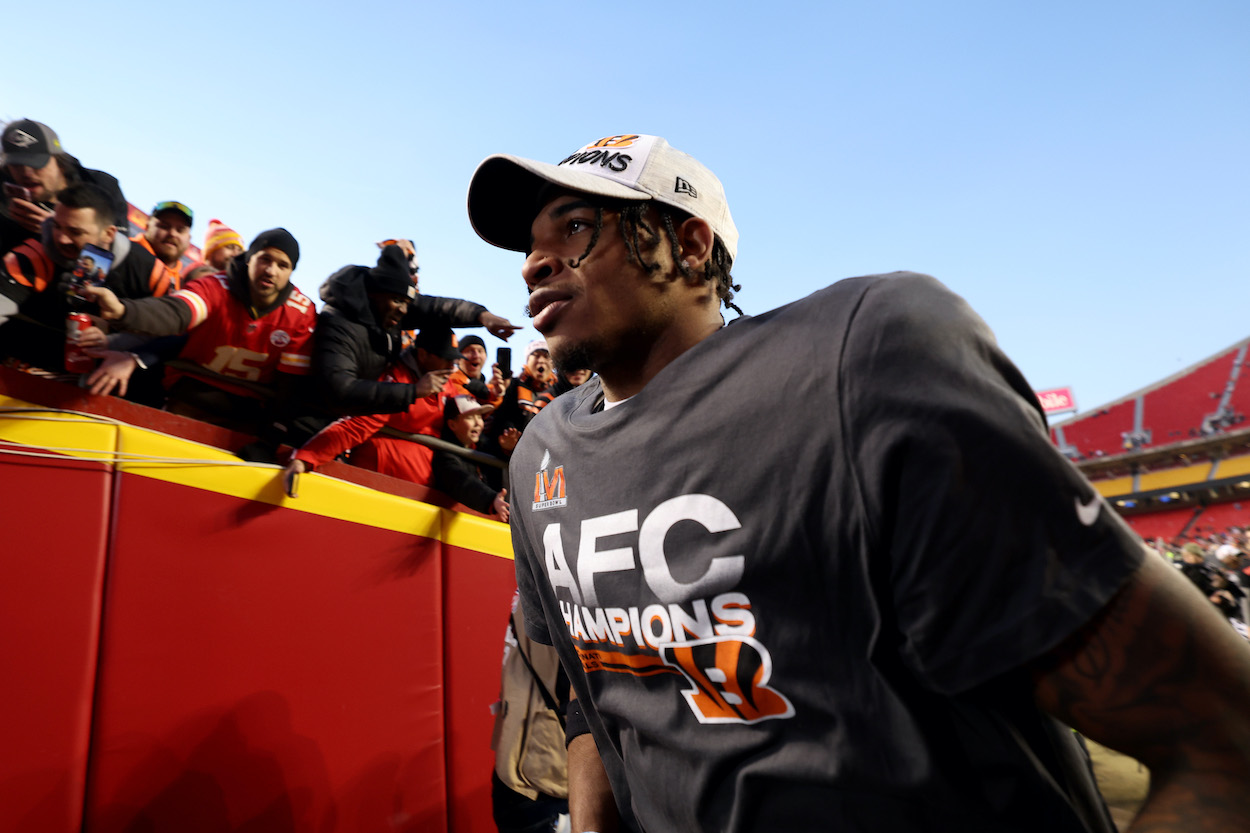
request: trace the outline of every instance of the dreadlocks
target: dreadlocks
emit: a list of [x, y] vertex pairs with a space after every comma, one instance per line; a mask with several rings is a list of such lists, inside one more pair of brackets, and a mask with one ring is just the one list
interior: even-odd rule
[[[656, 271], [660, 265], [645, 256], [659, 245], [660, 232], [648, 222], [645, 215], [648, 202], [625, 202], [616, 207], [619, 228], [626, 246], [628, 260], [649, 271]], [[722, 242], [716, 237], [711, 254], [702, 271], [702, 279], [714, 286], [721, 303], [741, 316], [744, 312], [733, 302], [734, 294], [742, 288], [732, 281], [730, 257]], [[681, 273], [688, 278], [695, 275], [694, 269], [680, 257], [675, 226], [691, 216], [674, 209], [656, 205], [660, 223], [668, 237], [671, 254]], [[590, 255], [599, 240], [603, 227], [604, 207], [596, 205], [595, 210], [595, 224], [586, 248], [578, 258], [569, 262], [570, 267], [578, 267]]]

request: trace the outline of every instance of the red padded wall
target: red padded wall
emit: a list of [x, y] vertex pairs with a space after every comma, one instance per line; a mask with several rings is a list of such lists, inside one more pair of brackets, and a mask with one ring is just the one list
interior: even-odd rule
[[440, 542], [131, 475], [121, 475], [117, 495], [117, 532], [107, 589], [88, 816], [93, 831], [261, 830], [266, 831], [446, 831], [443, 726]]
[[80, 830], [87, 764], [92, 695], [97, 659], [101, 591], [106, 555], [112, 473], [105, 465], [66, 458], [53, 460], [18, 457], [3, 453], [3, 449], [30, 449], [0, 443], [0, 549], [3, 553], [4, 576], [0, 583], [0, 668], [0, 829], [57, 833]]
[[444, 544], [445, 630], [445, 672], [447, 684], [446, 712], [451, 829], [458, 833], [496, 833], [490, 812], [490, 775], [494, 767], [494, 756], [489, 744], [494, 721], [488, 711], [498, 695], [505, 633], [515, 586], [514, 561]]

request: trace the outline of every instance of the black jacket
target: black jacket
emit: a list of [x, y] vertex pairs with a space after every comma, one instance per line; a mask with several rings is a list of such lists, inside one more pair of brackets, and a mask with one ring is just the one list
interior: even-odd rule
[[[63, 153], [60, 158], [64, 163], [63, 173], [68, 184], [85, 181], [99, 186], [113, 198], [119, 236], [129, 236], [128, 203], [116, 178], [102, 171], [84, 168], [76, 158]], [[38, 233], [30, 232], [10, 217], [8, 198], [0, 194], [0, 254], [7, 253], [27, 239], [40, 237]], [[6, 170], [0, 168], [0, 182], [13, 182]], [[51, 210], [52, 204], [42, 203], [43, 207]]]
[[[477, 465], [474, 461], [447, 451], [436, 450], [432, 459], [433, 486], [465, 506], [484, 514], [490, 514], [493, 502], [498, 492], [484, 481]], [[463, 447], [453, 432], [445, 427], [442, 432], [442, 439], [450, 443]]]
[[[59, 371], [63, 364], [66, 316], [72, 311], [98, 315], [98, 306], [71, 294], [73, 263], [62, 263], [51, 241], [51, 221], [44, 224], [42, 241], [29, 241], [19, 245], [11, 254], [16, 267], [26, 275], [33, 275], [36, 270], [33, 260], [41, 257], [52, 269], [53, 276], [41, 293], [19, 282], [4, 269], [0, 269], [0, 293], [14, 301], [20, 315], [0, 325], [0, 357], [13, 357], [48, 370]], [[112, 247], [114, 262], [104, 282], [119, 298], [132, 299], [150, 296], [149, 278], [155, 263], [155, 257], [142, 247], [134, 245], [119, 232], [115, 237]]]
[[454, 327], [478, 326], [485, 307], [465, 300], [418, 295], [399, 327], [385, 331], [375, 320], [364, 282], [369, 269], [363, 266], [346, 266], [328, 278], [319, 291], [325, 304], [320, 312], [313, 356], [313, 374], [321, 407], [338, 416], [403, 412], [415, 401], [415, 385], [378, 381], [386, 367], [397, 358], [402, 348], [402, 331], [435, 325]]

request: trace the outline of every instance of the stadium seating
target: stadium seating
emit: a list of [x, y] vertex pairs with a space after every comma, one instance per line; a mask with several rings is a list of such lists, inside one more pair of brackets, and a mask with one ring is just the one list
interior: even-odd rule
[[[1052, 437], [1061, 448], [1067, 446], [1074, 447], [1083, 458], [1123, 453], [1123, 434], [1133, 430], [1135, 401], [1130, 399], [1085, 415], [1079, 416], [1066, 423], [1055, 426], [1051, 431]], [[1058, 430], [1062, 429], [1063, 443], [1058, 440]]]
[[1199, 436], [1205, 417], [1216, 413], [1226, 387], [1230, 381], [1230, 375], [1238, 350], [1232, 349], [1164, 385], [1144, 394], [1143, 427], [1151, 432], [1151, 446], [1157, 447]]
[[1152, 387], [1138, 391], [1115, 403], [1071, 418], [1051, 427], [1051, 437], [1060, 448], [1077, 450], [1076, 459], [1083, 460], [1125, 453], [1135, 449], [1126, 447], [1126, 436], [1134, 433], [1137, 406], [1141, 404], [1142, 422], [1137, 448], [1157, 448], [1203, 436], [1204, 421], [1219, 412], [1222, 397], [1231, 387], [1231, 396], [1225, 412], [1232, 417], [1232, 424], [1216, 425], [1218, 431], [1240, 426], [1250, 411], [1250, 379], [1233, 378], [1250, 340], [1246, 339]]
[[1178, 536], [1193, 517], [1196, 509], [1191, 506], [1124, 518], [1130, 527], [1147, 542], [1161, 537], [1164, 541], [1171, 541]]
[[1225, 531], [1231, 527], [1250, 528], [1250, 501], [1218, 504], [1206, 507], [1195, 522], [1190, 531], [1194, 535]]
[[[1250, 527], [1250, 486], [1240, 486], [1240, 477], [1250, 483], [1250, 421], [1250, 375], [1241, 376], [1250, 348], [1249, 337], [1183, 371], [1117, 401], [1051, 426], [1051, 438], [1085, 470], [1098, 492], [1118, 506], [1121, 498], [1132, 498], [1125, 506], [1128, 524], [1145, 539], [1163, 538], [1171, 543], [1184, 532], [1186, 539], [1222, 532], [1231, 527]], [[1105, 465], [1096, 462], [1103, 457], [1119, 457]], [[1204, 507], [1195, 507], [1195, 502], [1220, 501]], [[1177, 500], [1186, 503], [1184, 507], [1170, 508]], [[1171, 454], [1169, 448], [1184, 443]], [[1152, 505], [1157, 511], [1142, 512]], [[1140, 427], [1134, 424], [1140, 413]]]

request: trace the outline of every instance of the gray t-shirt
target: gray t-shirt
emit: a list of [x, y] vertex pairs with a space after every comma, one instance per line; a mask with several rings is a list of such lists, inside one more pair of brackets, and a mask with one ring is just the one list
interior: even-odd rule
[[602, 412], [597, 379], [554, 401], [528, 426], [510, 464], [517, 496], [512, 517], [518, 583], [533, 639], [555, 644], [590, 723], [619, 805], [644, 831], [882, 831], [1113, 830], [1072, 733], [1036, 709], [1021, 668], [1090, 620], [1141, 561], [1139, 541], [1050, 443], [1032, 390], [967, 304], [930, 277], [904, 273], [846, 280], [773, 312], [736, 321], [681, 355], [622, 406]]

